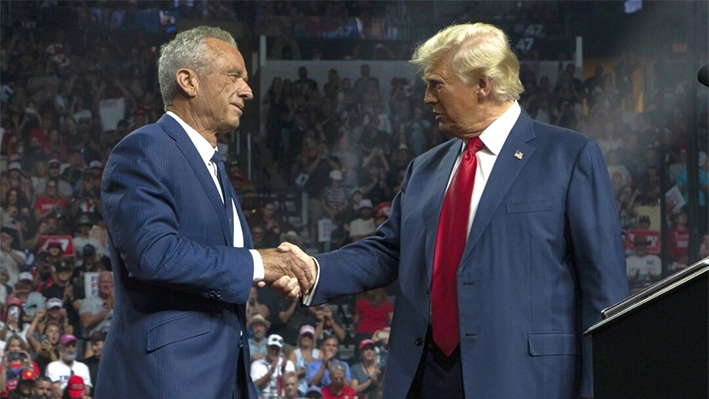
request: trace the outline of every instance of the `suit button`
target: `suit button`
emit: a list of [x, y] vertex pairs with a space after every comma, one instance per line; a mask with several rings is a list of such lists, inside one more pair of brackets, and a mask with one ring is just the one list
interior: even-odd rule
[[420, 337], [416, 339], [415, 344], [417, 346], [421, 346], [423, 342], [422, 337], [421, 339]]
[[209, 293], [209, 297], [211, 298], [215, 298], [216, 294], [214, 290], [210, 290]]
[[426, 289], [425, 292], [425, 293], [427, 297], [430, 296], [430, 289]]

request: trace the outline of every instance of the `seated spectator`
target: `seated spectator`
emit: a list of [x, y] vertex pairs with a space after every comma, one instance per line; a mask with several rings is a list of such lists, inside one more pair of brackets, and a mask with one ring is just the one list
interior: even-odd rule
[[300, 399], [301, 397], [298, 388], [298, 378], [294, 372], [286, 372], [283, 376], [283, 394], [282, 399]]
[[251, 336], [248, 340], [249, 348], [252, 362], [265, 358], [268, 352], [266, 332], [270, 327], [270, 322], [257, 312], [256, 314], [252, 314], [247, 327], [251, 330]]
[[331, 383], [322, 389], [322, 394], [324, 399], [348, 399], [353, 398], [357, 395], [354, 389], [349, 386], [349, 382], [345, 376], [347, 370], [345, 368], [342, 364], [332, 363], [329, 368]]
[[100, 253], [102, 255], [108, 256], [108, 252], [104, 250], [103, 246], [101, 244], [96, 238], [90, 237], [89, 233], [93, 225], [91, 220], [88, 215], [80, 215], [77, 221], [77, 226], [78, 232], [73, 238], [73, 245], [77, 252], [76, 259], [83, 259], [83, 250], [86, 245], [91, 245], [95, 251]]
[[281, 396], [279, 389], [280, 385], [279, 381], [286, 372], [294, 372], [295, 370], [293, 363], [283, 357], [282, 353], [283, 343], [283, 339], [280, 335], [272, 334], [267, 339], [268, 351], [266, 357], [258, 360], [251, 364], [251, 368], [250, 375], [256, 387], [261, 390], [261, 397], [264, 399], [275, 399]]
[[301, 392], [305, 392], [308, 386], [308, 382], [305, 378], [308, 364], [322, 358], [322, 354], [320, 353], [319, 349], [315, 348], [315, 328], [310, 325], [303, 325], [300, 329], [298, 344], [297, 348], [290, 352], [288, 359], [295, 365], [296, 371], [296, 375], [298, 382], [297, 389]]
[[314, 386], [310, 386], [306, 391], [304, 397], [309, 399], [310, 398], [318, 399], [322, 398], [322, 391], [320, 387]]
[[52, 382], [49, 378], [44, 376], [40, 376], [35, 382], [35, 388], [33, 394], [32, 399], [54, 399], [53, 392], [53, 386]]
[[382, 202], [376, 205], [374, 209], [374, 216], [375, 224], [378, 228], [382, 224], [388, 219], [391, 214], [391, 202]]
[[62, 399], [84, 399], [88, 398], [87, 393], [92, 386], [85, 384], [85, 379], [78, 375], [72, 375], [69, 379], [63, 394]]
[[372, 399], [376, 398], [376, 394], [381, 382], [382, 370], [376, 362], [376, 345], [374, 341], [370, 339], [365, 339], [360, 342], [358, 346], [361, 360], [360, 363], [353, 365], [351, 369], [352, 375], [352, 384], [351, 386], [361, 399]]
[[97, 331], [104, 330], [109, 327], [113, 317], [114, 295], [114, 286], [113, 273], [106, 271], [99, 272], [98, 283], [98, 294], [87, 298], [82, 301], [79, 312], [84, 330], [88, 336]]
[[337, 359], [337, 355], [339, 350], [339, 340], [337, 336], [332, 335], [325, 338], [322, 343], [320, 349], [322, 356], [322, 360], [314, 361], [308, 364], [306, 375], [307, 380], [309, 385], [323, 387], [330, 385], [332, 381], [330, 377], [330, 373], [329, 369], [332, 364], [338, 364], [342, 365], [345, 371], [344, 375], [348, 385], [351, 378], [350, 366], [344, 361]]
[[83, 381], [89, 388], [93, 386], [91, 381], [89, 369], [85, 364], [76, 360], [77, 352], [77, 340], [73, 335], [65, 334], [59, 339], [59, 345], [60, 359], [54, 362], [49, 363], [46, 370], [46, 376], [51, 379], [53, 383], [59, 383], [61, 390], [65, 389], [69, 382], [71, 376], [76, 376], [83, 377]]

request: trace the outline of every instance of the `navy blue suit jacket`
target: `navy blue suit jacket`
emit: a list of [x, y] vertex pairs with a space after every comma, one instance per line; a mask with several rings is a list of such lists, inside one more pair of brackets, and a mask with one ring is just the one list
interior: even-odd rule
[[207, 168], [187, 134], [172, 117], [164, 115], [157, 123], [148, 125], [130, 134], [115, 147], [106, 165], [102, 183], [102, 198], [115, 282], [115, 303], [114, 316], [102, 355], [96, 399], [123, 398], [185, 399], [204, 398], [257, 398], [249, 374], [249, 356], [245, 333], [245, 308], [253, 278], [253, 259], [248, 250], [252, 245], [248, 227], [240, 211], [239, 215], [244, 232], [245, 248], [235, 248], [221, 197]]
[[[457, 274], [457, 284], [463, 378], [466, 398], [521, 398], [566, 399], [592, 395], [591, 347], [589, 341], [582, 339], [583, 331], [600, 319], [600, 310], [626, 297], [628, 293], [619, 224], [614, 197], [605, 163], [597, 144], [575, 132], [535, 122], [523, 110], [498, 156], [481, 198]], [[448, 180], [461, 147], [461, 140], [453, 139], [414, 159], [409, 166], [401, 191], [394, 199], [390, 218], [371, 237], [330, 253], [315, 256], [320, 265], [320, 281], [313, 301], [317, 304], [339, 294], [349, 294], [388, 284], [399, 278], [385, 379], [384, 398], [402, 399], [406, 396], [420, 361], [431, 312], [430, 292], [434, 248], [440, 211]], [[518, 150], [524, 154], [520, 159], [514, 155]]]

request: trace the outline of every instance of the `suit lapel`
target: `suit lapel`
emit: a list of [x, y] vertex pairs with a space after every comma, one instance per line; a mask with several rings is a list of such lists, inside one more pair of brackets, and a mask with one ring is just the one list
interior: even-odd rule
[[[520, 115], [507, 138], [496, 160], [491, 174], [486, 184], [473, 221], [464, 253], [461, 260], [461, 264], [465, 264], [472, 251], [490, 222], [492, 217], [509, 190], [519, 173], [532, 156], [536, 148], [528, 142], [535, 138], [533, 121], [523, 109]], [[516, 156], [518, 149], [524, 156]]]
[[438, 212], [424, 212], [424, 225], [426, 229], [425, 235], [426, 239], [426, 266], [428, 281], [432, 281], [433, 262], [435, 243], [442, 205], [450, 175], [463, 143], [458, 139], [451, 139], [451, 145], [442, 155], [440, 160], [428, 195], [425, 199], [425, 207], [422, 209], [434, 209]]
[[[211, 176], [197, 150], [187, 134], [177, 121], [168, 115], [163, 115], [157, 123], [161, 126], [166, 133], [175, 140], [177, 146], [183, 154], [191, 167], [214, 209], [219, 216], [220, 224], [226, 244], [232, 246], [233, 240], [231, 231], [226, 213], [224, 209], [224, 204]], [[240, 221], [242, 217], [240, 212]]]

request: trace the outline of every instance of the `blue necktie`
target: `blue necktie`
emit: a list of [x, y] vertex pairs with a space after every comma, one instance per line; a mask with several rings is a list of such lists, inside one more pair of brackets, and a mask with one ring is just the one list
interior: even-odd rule
[[[224, 200], [225, 208], [227, 214], [232, 240], [233, 241], [234, 230], [233, 201], [231, 184], [227, 177], [223, 159], [216, 150], [211, 160], [217, 165], [217, 174]], [[233, 242], [229, 242], [230, 246]]]

